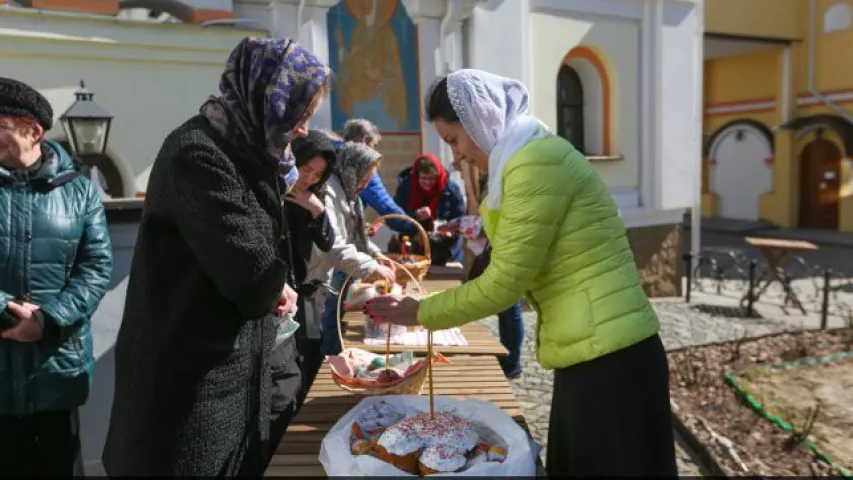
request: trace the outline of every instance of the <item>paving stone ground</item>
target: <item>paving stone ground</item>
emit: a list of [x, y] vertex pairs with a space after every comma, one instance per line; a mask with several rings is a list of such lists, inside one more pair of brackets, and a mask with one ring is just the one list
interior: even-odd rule
[[[686, 304], [682, 298], [652, 300], [661, 322], [661, 336], [667, 349], [671, 349], [740, 338], [745, 334], [752, 337], [780, 331], [799, 329], [806, 327], [814, 328], [819, 320], [812, 314], [805, 316], [786, 315], [768, 299], [768, 303], [755, 307], [763, 318], [745, 318], [733, 307], [734, 303], [730, 297], [708, 294], [699, 294], [690, 305]], [[540, 368], [535, 358], [535, 333], [536, 313], [524, 313], [526, 332], [522, 358], [524, 374], [511, 382], [534, 439], [543, 446], [542, 460], [547, 456], [547, 436], [553, 380], [553, 373]], [[691, 452], [677, 439], [676, 446], [680, 476], [703, 476], [707, 475], [695, 460]], [[491, 317], [480, 321], [496, 335], [498, 334], [496, 317]], [[843, 323], [840, 318], [832, 318], [831, 327]]]

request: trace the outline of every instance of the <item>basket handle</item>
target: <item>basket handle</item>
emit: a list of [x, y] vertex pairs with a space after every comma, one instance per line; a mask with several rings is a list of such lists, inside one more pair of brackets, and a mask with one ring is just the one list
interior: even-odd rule
[[380, 223], [385, 224], [385, 221], [389, 219], [406, 221], [414, 225], [423, 239], [424, 251], [424, 255], [427, 259], [431, 259], [431, 251], [428, 233], [426, 231], [421, 224], [409, 216], [397, 214], [388, 214], [383, 216], [378, 217], [373, 223], [376, 224]]
[[[336, 312], [336, 321], [337, 331], [342, 350], [345, 349], [345, 341], [342, 332], [341, 321], [343, 317], [342, 312], [342, 307], [344, 299], [343, 293], [345, 292], [347, 287], [354, 279], [355, 270], [346, 277], [339, 290]], [[403, 267], [403, 269], [414, 283], [420, 294], [425, 295], [426, 293], [421, 284], [410, 271], [398, 262], [391, 260], [398, 268]], [[362, 265], [369, 262], [364, 261]], [[431, 335], [429, 337], [431, 340]]]

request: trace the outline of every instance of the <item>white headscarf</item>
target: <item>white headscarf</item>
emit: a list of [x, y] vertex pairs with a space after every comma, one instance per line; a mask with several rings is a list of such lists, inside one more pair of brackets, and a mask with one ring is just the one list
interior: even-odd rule
[[477, 146], [489, 156], [489, 176], [487, 192], [487, 205], [489, 209], [499, 209], [501, 202], [503, 169], [513, 154], [531, 140], [550, 135], [548, 129], [536, 118], [528, 114], [528, 90], [520, 81], [500, 76], [476, 69], [462, 69], [450, 73], [447, 77], [448, 95], [452, 106], [464, 128]]

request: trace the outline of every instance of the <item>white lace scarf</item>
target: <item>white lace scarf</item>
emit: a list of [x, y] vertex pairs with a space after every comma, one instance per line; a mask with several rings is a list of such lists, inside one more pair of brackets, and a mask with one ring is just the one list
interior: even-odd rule
[[520, 81], [473, 69], [464, 69], [450, 73], [447, 78], [447, 85], [450, 101], [463, 126], [476, 145], [489, 156], [489, 164], [487, 196], [487, 205], [490, 210], [499, 209], [501, 204], [503, 171], [507, 162], [519, 149], [532, 140], [550, 135], [550, 131], [536, 118], [528, 114], [528, 90]]

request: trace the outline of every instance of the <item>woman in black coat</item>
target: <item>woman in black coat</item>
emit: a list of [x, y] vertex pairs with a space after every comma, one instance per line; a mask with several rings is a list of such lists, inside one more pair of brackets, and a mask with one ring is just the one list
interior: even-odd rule
[[290, 40], [246, 38], [232, 51], [220, 82], [221, 95], [209, 98], [199, 114], [174, 130], [165, 140], [151, 171], [143, 214], [132, 263], [123, 320], [115, 347], [115, 394], [103, 461], [109, 476], [210, 476], [261, 475], [265, 466], [270, 409], [270, 358], [279, 322], [277, 308], [291, 312], [296, 303], [296, 293], [285, 284], [290, 272], [282, 197], [296, 181], [297, 175], [289, 144], [291, 138], [308, 133], [305, 124], [327, 92], [330, 70], [316, 57]]
[[300, 326], [294, 336], [284, 341], [274, 349], [271, 362], [272, 384], [272, 409], [270, 419], [270, 448], [268, 453], [271, 457], [293, 417], [301, 405], [323, 360], [320, 350], [319, 326], [306, 324], [305, 300], [313, 295], [322, 285], [318, 283], [305, 283], [307, 272], [307, 263], [315, 246], [325, 253], [329, 251], [335, 239], [324, 204], [325, 184], [335, 166], [336, 157], [334, 144], [327, 135], [317, 130], [310, 130], [306, 137], [295, 138], [291, 145], [299, 175], [299, 179], [290, 193], [285, 196], [285, 211], [293, 254], [290, 260], [293, 276], [292, 282], [298, 294], [296, 319]]

